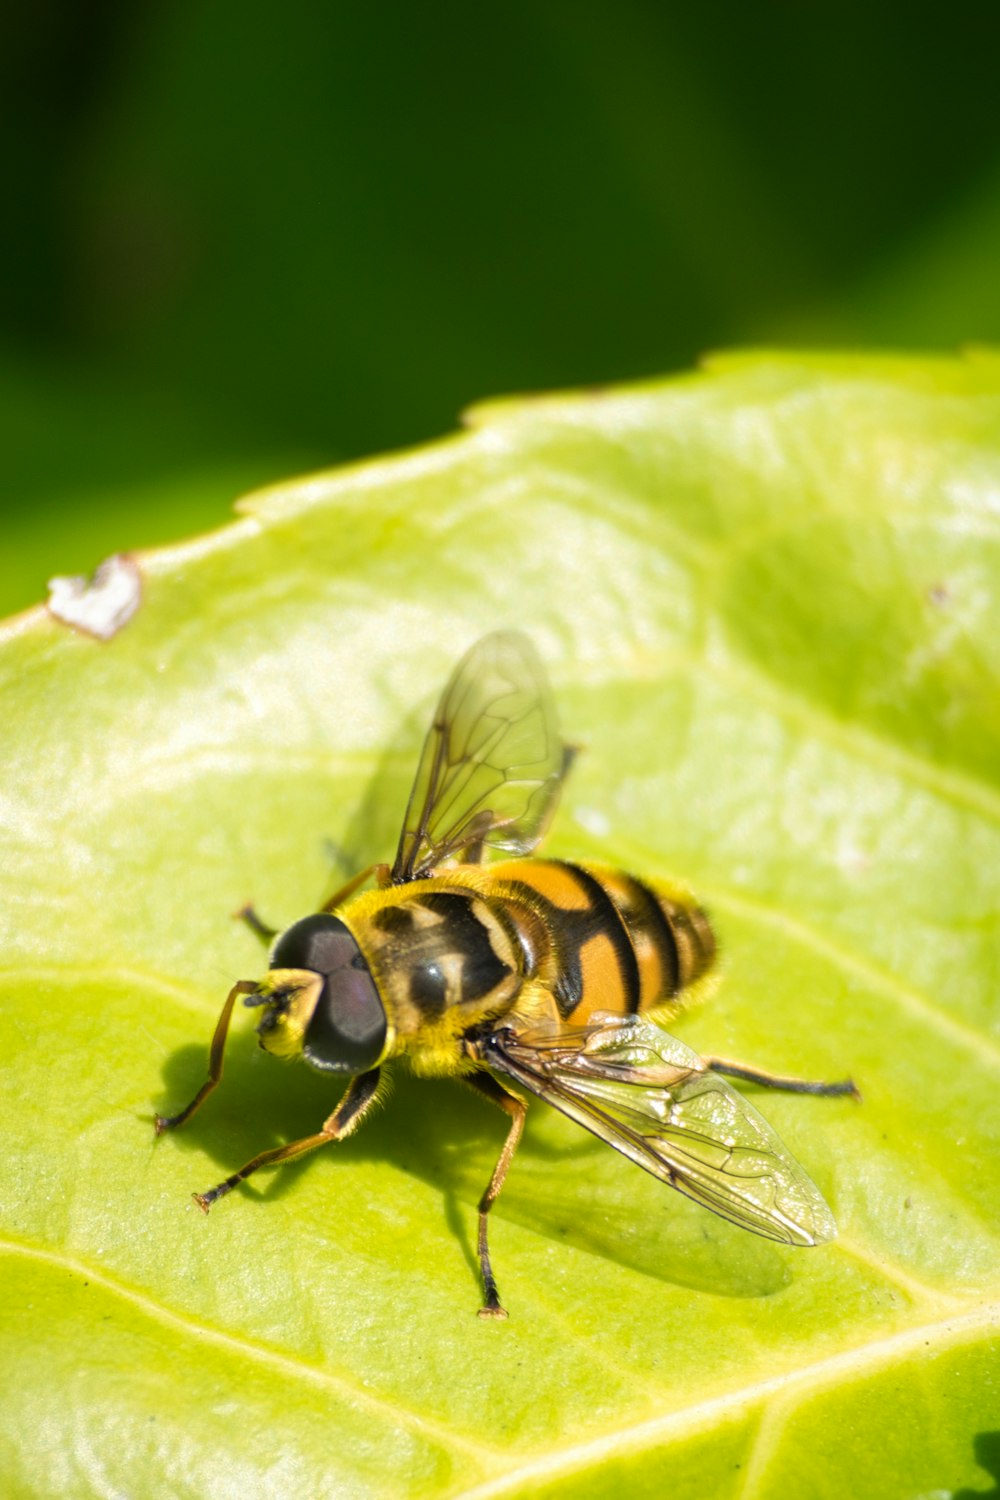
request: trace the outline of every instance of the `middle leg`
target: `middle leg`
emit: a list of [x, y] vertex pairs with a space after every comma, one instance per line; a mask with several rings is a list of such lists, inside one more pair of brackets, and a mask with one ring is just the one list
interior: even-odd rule
[[489, 1184], [480, 1201], [479, 1209], [478, 1251], [484, 1290], [484, 1304], [477, 1314], [483, 1318], [506, 1319], [508, 1315], [500, 1303], [497, 1285], [493, 1274], [488, 1247], [488, 1213], [502, 1188], [512, 1159], [522, 1133], [527, 1107], [525, 1102], [502, 1087], [491, 1074], [483, 1072], [464, 1079], [478, 1092], [502, 1109], [512, 1118], [509, 1132], [496, 1164]]

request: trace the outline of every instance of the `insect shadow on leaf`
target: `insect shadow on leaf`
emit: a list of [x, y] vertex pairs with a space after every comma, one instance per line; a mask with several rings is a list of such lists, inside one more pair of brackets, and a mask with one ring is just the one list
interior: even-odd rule
[[964, 1487], [953, 1492], [951, 1500], [1000, 1500], [1000, 1430], [983, 1431], [976, 1435], [973, 1441], [973, 1450], [976, 1462], [995, 1482], [991, 1490], [972, 1489]]

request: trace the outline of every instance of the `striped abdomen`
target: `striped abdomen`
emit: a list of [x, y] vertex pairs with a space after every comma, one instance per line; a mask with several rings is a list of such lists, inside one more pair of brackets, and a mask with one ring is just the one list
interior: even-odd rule
[[707, 916], [687, 896], [610, 868], [527, 858], [488, 866], [457, 866], [439, 876], [388, 890], [374, 890], [357, 899], [347, 914], [382, 995], [397, 1043], [423, 1071], [446, 1071], [458, 1038], [471, 1028], [515, 1011], [527, 986], [536, 985], [532, 1017], [538, 1020], [537, 985], [550, 995], [561, 1019], [578, 1025], [596, 1010], [624, 1015], [670, 1003], [708, 970], [716, 948]]
[[628, 1015], [673, 1001], [709, 969], [715, 954], [714, 936], [706, 914], [686, 896], [607, 867], [533, 859], [500, 864], [492, 870], [490, 906], [505, 898], [505, 915], [512, 920], [529, 960], [527, 966], [552, 989], [562, 1019], [578, 1025], [596, 1010]]

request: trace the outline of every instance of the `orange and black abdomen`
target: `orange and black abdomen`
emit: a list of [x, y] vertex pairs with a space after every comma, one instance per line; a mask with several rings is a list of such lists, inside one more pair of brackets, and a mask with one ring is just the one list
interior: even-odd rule
[[706, 914], [691, 900], [616, 869], [551, 860], [528, 859], [495, 866], [493, 889], [496, 898], [508, 897], [508, 912], [519, 932], [529, 965], [552, 990], [561, 1015], [568, 1023], [581, 1024], [596, 1010], [628, 1015], [668, 1003], [697, 981], [710, 968], [715, 952], [714, 936]]

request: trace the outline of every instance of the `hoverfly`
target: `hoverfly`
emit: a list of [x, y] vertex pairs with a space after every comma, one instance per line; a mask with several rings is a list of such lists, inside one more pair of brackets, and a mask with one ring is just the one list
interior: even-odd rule
[[[764, 1119], [721, 1075], [797, 1092], [831, 1095], [857, 1094], [851, 1081], [822, 1083], [779, 1077], [716, 1057], [703, 1057], [662, 1029], [655, 1017], [673, 1014], [714, 961], [715, 941], [706, 913], [681, 888], [600, 865], [530, 857], [546, 831], [573, 753], [560, 739], [551, 693], [535, 649], [522, 633], [498, 632], [484, 637], [461, 659], [443, 693], [425, 741], [393, 865], [370, 865], [324, 904], [280, 933], [266, 927], [249, 907], [241, 915], [272, 945], [265, 978], [232, 986], [211, 1040], [208, 1078], [182, 1112], [155, 1120], [157, 1135], [188, 1120], [222, 1078], [224, 1045], [236, 999], [263, 1012], [256, 1028], [262, 1049], [349, 1081], [340, 1101], [316, 1133], [260, 1154], [218, 1185], [193, 1197], [204, 1211], [257, 1170], [299, 1157], [355, 1131], [378, 1095], [381, 1070], [397, 1058], [423, 1076], [459, 1076], [510, 1116], [509, 1132], [479, 1206], [478, 1251], [485, 1297], [480, 1316], [505, 1318], [490, 1260], [487, 1222], [521, 1136], [527, 1107], [522, 1091], [546, 1101], [649, 1172], [720, 1215], [760, 1235], [792, 1245], [816, 1245], [836, 1236], [834, 1218], [815, 1186]], [[515, 857], [489, 865], [488, 849]]]

